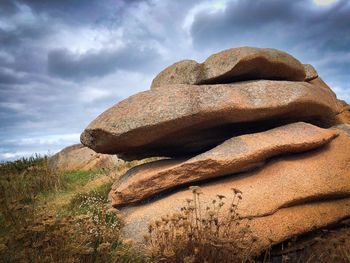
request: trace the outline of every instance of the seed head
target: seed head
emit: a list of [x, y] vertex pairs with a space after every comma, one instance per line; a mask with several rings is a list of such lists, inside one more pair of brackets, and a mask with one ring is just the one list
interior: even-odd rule
[[231, 189], [234, 193], [235, 194], [242, 194], [242, 193], [239, 189], [235, 188], [231, 188]]

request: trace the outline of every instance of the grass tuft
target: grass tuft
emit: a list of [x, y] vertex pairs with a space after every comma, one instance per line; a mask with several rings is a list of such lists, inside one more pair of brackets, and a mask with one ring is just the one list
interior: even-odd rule
[[149, 233], [144, 238], [148, 245], [147, 250], [150, 257], [153, 261], [176, 262], [244, 262], [252, 260], [251, 252], [252, 246], [257, 240], [257, 237], [251, 235], [249, 219], [242, 219], [237, 211], [237, 209], [242, 198], [242, 192], [237, 189], [233, 189], [232, 193], [231, 200], [227, 200], [226, 196], [218, 195], [212, 201], [212, 205], [204, 208], [200, 198], [202, 194], [201, 187], [193, 186], [189, 188], [193, 194], [192, 198], [186, 200], [187, 204], [177, 213], [163, 217], [149, 225]]

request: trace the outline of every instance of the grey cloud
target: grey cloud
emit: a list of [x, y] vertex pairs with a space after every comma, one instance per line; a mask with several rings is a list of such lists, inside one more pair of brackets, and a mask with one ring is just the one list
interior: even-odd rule
[[0, 84], [19, 84], [24, 82], [22, 81], [24, 81], [22, 77], [16, 75], [16, 74], [8, 72], [5, 68], [1, 68], [0, 66]]
[[53, 50], [48, 55], [48, 69], [51, 74], [64, 78], [73, 79], [84, 79], [84, 78], [100, 76], [110, 73], [116, 70], [147, 70], [147, 66], [159, 58], [159, 54], [152, 48], [142, 49], [135, 47], [127, 47], [115, 50], [104, 50], [97, 52], [87, 52], [81, 55], [72, 53], [66, 49]]
[[132, 5], [136, 5], [140, 2], [148, 1], [146, 0], [102, 0], [93, 0], [89, 1], [83, 0], [49, 0], [51, 1], [43, 0], [19, 0], [15, 1], [7, 0], [3, 0], [4, 2], [2, 5], [11, 13], [15, 13], [18, 9], [18, 5], [25, 5], [31, 8], [36, 14], [46, 14], [55, 19], [59, 20], [63, 23], [74, 25], [98, 24], [102, 21], [104, 21], [109, 18], [115, 18], [114, 16], [122, 12], [126, 8]]
[[250, 0], [230, 2], [224, 12], [209, 13], [204, 11], [197, 15], [191, 29], [194, 44], [198, 47], [202, 47], [221, 46], [223, 41], [228, 45], [234, 46], [236, 43], [261, 44], [267, 43], [292, 49], [299, 45], [303, 45], [310, 48], [341, 50], [348, 50], [350, 42], [350, 5], [348, 0], [342, 0], [330, 7], [326, 7], [322, 8], [315, 6], [311, 0], [282, 1], [276, 0], [266, 0], [262, 1]]
[[11, 14], [17, 11], [17, 7], [15, 3], [13, 1], [7, 0], [2, 0], [4, 1], [0, 1], [0, 14], [4, 15], [9, 14]]

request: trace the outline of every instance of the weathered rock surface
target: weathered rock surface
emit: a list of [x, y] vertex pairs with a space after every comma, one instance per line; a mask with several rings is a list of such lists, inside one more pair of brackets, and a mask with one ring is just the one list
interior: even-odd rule
[[65, 148], [48, 159], [48, 166], [50, 170], [55, 171], [59, 170], [61, 171], [84, 170], [89, 170], [99, 168], [107, 168], [112, 167], [117, 165], [123, 161], [112, 155], [101, 154], [97, 153], [90, 149], [80, 144], [76, 144]]
[[231, 138], [214, 148], [206, 152], [187, 160], [164, 160], [146, 164], [141, 168], [131, 169], [121, 180], [116, 182], [112, 188], [111, 195], [112, 205], [116, 206], [138, 201], [167, 189], [187, 183], [193, 182], [235, 173], [245, 171], [264, 163], [268, 158], [285, 153], [293, 153], [311, 150], [327, 143], [338, 134], [335, 130], [322, 129], [307, 123], [294, 123], [259, 133], [249, 134]]
[[[167, 85], [176, 84], [219, 84], [245, 80], [265, 79], [276, 80], [304, 81], [306, 73], [303, 65], [296, 59], [292, 56], [280, 50], [267, 48], [241, 47], [239, 48], [233, 48], [219, 52], [208, 57], [204, 63], [200, 64], [193, 60], [186, 60], [178, 62], [170, 66], [158, 74], [152, 83], [151, 88], [163, 88]], [[305, 69], [309, 70], [309, 66]]]
[[211, 148], [229, 138], [241, 133], [253, 132], [253, 129], [263, 130], [284, 123], [294, 121], [317, 121], [333, 123], [334, 116], [338, 113], [338, 103], [331, 91], [306, 82], [257, 80], [231, 84], [209, 85], [173, 85], [171, 89], [157, 89], [139, 93], [115, 105], [102, 114], [90, 124], [81, 135], [81, 142], [97, 152], [115, 154], [124, 159], [139, 159], [151, 156], [167, 156], [171, 157], [202, 152]]
[[350, 124], [339, 124], [331, 128], [341, 130], [346, 132], [348, 135], [349, 137], [350, 135]]
[[163, 86], [177, 84], [197, 84], [201, 79], [203, 68], [200, 64], [193, 60], [183, 60], [178, 62], [177, 62], [160, 72], [152, 82], [151, 89], [154, 89]]
[[336, 95], [332, 89], [320, 78], [318, 77], [309, 81], [308, 82], [316, 86], [325, 90], [328, 90], [333, 96], [336, 101], [336, 102], [337, 106], [336, 106], [339, 111], [339, 107], [341, 107], [341, 105], [338, 100], [336, 100]]
[[268, 249], [270, 246], [299, 235], [319, 229], [338, 222], [349, 217], [350, 215], [350, 198], [341, 199], [304, 204], [281, 209], [271, 215], [264, 217], [260, 217], [253, 219], [250, 223], [250, 228], [253, 234], [259, 238], [253, 245], [252, 254], [258, 254], [263, 250]]
[[[288, 210], [293, 212], [284, 215], [290, 217], [287, 221], [277, 220], [279, 213], [284, 213], [282, 208], [300, 205], [304, 203], [313, 203], [317, 201], [350, 196], [350, 137], [344, 132], [339, 130], [340, 135], [325, 146], [315, 150], [283, 157], [274, 158], [264, 166], [251, 172], [246, 172], [239, 175], [229, 176], [222, 179], [204, 183], [201, 187], [202, 192], [201, 199], [201, 206], [205, 207], [210, 204], [217, 194], [224, 195], [229, 199], [232, 194], [231, 187], [240, 189], [243, 193], [243, 198], [239, 206], [239, 212], [242, 217], [258, 217], [262, 220], [267, 219], [266, 224], [261, 223], [265, 228], [266, 237], [274, 238], [276, 231], [282, 234], [286, 227], [293, 225], [300, 229], [292, 234], [301, 234], [313, 224], [317, 227], [331, 223], [346, 216], [350, 216], [350, 211], [347, 205], [343, 206], [342, 202], [327, 208], [324, 214], [306, 214], [297, 210]], [[179, 211], [186, 203], [186, 198], [192, 198], [191, 190], [179, 190], [174, 193], [151, 202], [131, 207], [126, 207], [121, 210], [125, 217], [126, 224], [124, 230], [126, 236], [140, 241], [147, 230], [148, 224], [162, 216]], [[318, 204], [314, 205], [310, 211], [317, 209]], [[268, 220], [270, 214], [275, 220]], [[286, 236], [281, 235], [280, 240]], [[299, 218], [295, 222], [293, 218]]]
[[304, 65], [305, 76], [306, 74], [305, 79], [305, 81], [310, 81], [314, 79], [318, 78], [318, 74], [314, 67], [310, 64], [304, 64], [303, 67]]
[[345, 103], [340, 103], [340, 110], [338, 114], [336, 116], [336, 122], [339, 124], [350, 124], [350, 105], [349, 105], [344, 102]]

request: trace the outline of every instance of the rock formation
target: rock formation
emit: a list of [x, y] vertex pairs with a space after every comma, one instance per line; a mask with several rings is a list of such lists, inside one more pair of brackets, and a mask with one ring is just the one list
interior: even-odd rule
[[52, 156], [48, 158], [48, 168], [53, 171], [64, 171], [85, 170], [89, 170], [101, 168], [105, 168], [114, 167], [123, 161], [112, 155], [101, 154], [97, 153], [90, 149], [80, 144], [75, 145], [69, 146]]
[[97, 152], [108, 154], [116, 154], [122, 159], [131, 160], [160, 155], [168, 158], [132, 168], [114, 184], [109, 197], [113, 206], [120, 208], [126, 223], [124, 230], [125, 235], [141, 243], [150, 223], [162, 216], [177, 212], [184, 206], [185, 199], [193, 196], [188, 186], [200, 185], [203, 194], [200, 199], [204, 208], [218, 195], [229, 196], [232, 188], [237, 188], [244, 193], [238, 209], [241, 218], [250, 218], [252, 234], [258, 237], [252, 252], [257, 253], [270, 245], [324, 226], [335, 223], [350, 216], [350, 145], [349, 106], [336, 98], [335, 94], [321, 78], [311, 65], [301, 63], [290, 55], [278, 50], [245, 47], [226, 50], [213, 55], [202, 63], [191, 60], [180, 61], [165, 69], [154, 79], [150, 90], [136, 94], [118, 103], [97, 117], [84, 131], [81, 136], [82, 143]]

